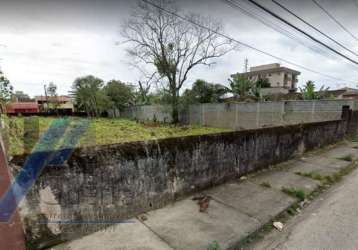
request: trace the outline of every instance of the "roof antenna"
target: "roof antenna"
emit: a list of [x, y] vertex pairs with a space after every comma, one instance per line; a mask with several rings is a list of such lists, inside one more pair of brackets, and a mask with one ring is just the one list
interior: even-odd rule
[[248, 58], [245, 58], [244, 63], [244, 73], [247, 73], [248, 71]]

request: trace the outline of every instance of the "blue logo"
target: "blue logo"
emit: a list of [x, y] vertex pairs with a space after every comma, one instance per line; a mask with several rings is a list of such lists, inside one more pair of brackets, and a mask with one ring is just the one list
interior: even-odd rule
[[19, 204], [26, 195], [41, 173], [44, 168], [48, 165], [61, 165], [69, 158], [82, 135], [86, 132], [89, 125], [89, 119], [62, 118], [64, 119], [56, 119], [51, 123], [50, 127], [36, 144], [30, 155], [26, 159], [24, 165], [13, 182], [5, 193], [0, 199], [0, 223], [7, 223], [16, 210]]

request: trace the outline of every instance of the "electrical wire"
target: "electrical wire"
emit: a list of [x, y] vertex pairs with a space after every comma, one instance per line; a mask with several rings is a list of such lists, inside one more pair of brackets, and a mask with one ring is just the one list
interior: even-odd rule
[[272, 0], [273, 4], [274, 3], [289, 13], [294, 16], [301, 21], [313, 29], [318, 32], [322, 35], [330, 40], [341, 47], [342, 48], [348, 51], [356, 56], [358, 56], [358, 54], [355, 52], [351, 50], [342, 44], [326, 34], [308, 22], [296, 14], [292, 11], [290, 10], [282, 4], [275, 0]]
[[312, 73], [314, 73], [331, 79], [340, 81], [345, 82], [357, 83], [357, 81], [347, 80], [346, 80], [325, 74], [296, 63], [272, 54], [263, 50], [257, 48], [253, 46], [246, 43], [240, 41], [227, 35], [212, 29], [196, 22], [192, 20], [186, 18], [176, 13], [166, 9], [150, 1], [146, 0], [140, 0], [168, 14], [176, 17], [182, 20], [214, 33], [231, 41], [250, 49], [270, 57], [274, 58], [274, 59], [282, 61], [300, 68]]
[[312, 0], [313, 3], [324, 12], [325, 12], [327, 16], [328, 16], [339, 26], [354, 39], [357, 41], [358, 41], [358, 38], [353, 34], [340, 22], [329, 12], [321, 5], [316, 0]]
[[248, 0], [249, 2], [268, 13], [269, 14], [278, 19], [284, 23], [288, 25], [296, 30], [300, 32], [312, 40], [316, 42], [330, 50], [340, 56], [357, 65], [358, 65], [358, 62], [343, 54], [335, 49], [324, 43], [318, 39], [312, 36], [306, 32], [296, 26], [283, 18], [270, 10], [257, 2], [253, 0]]
[[290, 32], [275, 24], [266, 18], [259, 16], [251, 11], [251, 12], [243, 7], [237, 2], [232, 0], [221, 0], [223, 1], [231, 7], [234, 8], [238, 9], [246, 15], [258, 21], [264, 25], [272, 29], [300, 44], [315, 52], [323, 56], [327, 55], [319, 48], [314, 47], [307, 44], [302, 41], [296, 36]]

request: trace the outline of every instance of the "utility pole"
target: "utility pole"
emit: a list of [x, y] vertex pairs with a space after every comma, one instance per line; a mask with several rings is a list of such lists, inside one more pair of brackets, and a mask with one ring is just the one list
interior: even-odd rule
[[47, 104], [48, 106], [48, 102], [47, 89], [46, 84], [44, 86], [45, 98], [45, 102], [44, 105], [45, 103], [44, 107], [47, 114], [48, 109]]
[[245, 58], [244, 63], [244, 73], [247, 73], [248, 71], [248, 58]]

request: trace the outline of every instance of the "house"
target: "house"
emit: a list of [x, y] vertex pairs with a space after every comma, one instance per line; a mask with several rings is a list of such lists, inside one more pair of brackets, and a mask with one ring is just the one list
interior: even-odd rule
[[260, 79], [265, 79], [269, 82], [270, 86], [269, 88], [262, 88], [260, 92], [264, 95], [277, 94], [286, 94], [290, 92], [296, 92], [298, 79], [297, 78], [300, 72], [286, 67], [282, 67], [279, 63], [272, 63], [274, 64], [269, 64], [252, 67], [250, 67], [250, 71], [245, 73], [238, 73], [236, 74], [245, 77], [247, 77], [250, 81], [255, 82]]
[[358, 99], [358, 89], [346, 87], [343, 88], [334, 90], [329, 90], [324, 93], [324, 98], [328, 98], [343, 99]]
[[7, 104], [5, 109], [7, 114], [12, 115], [17, 115], [19, 114], [26, 115], [38, 114], [39, 112], [39, 107], [37, 103], [35, 102], [15, 102]]
[[58, 96], [54, 97], [42, 96], [36, 96], [35, 99], [36, 102], [39, 106], [41, 111], [44, 112], [57, 113], [65, 115], [69, 115], [73, 113], [74, 111], [74, 106], [69, 96]]

